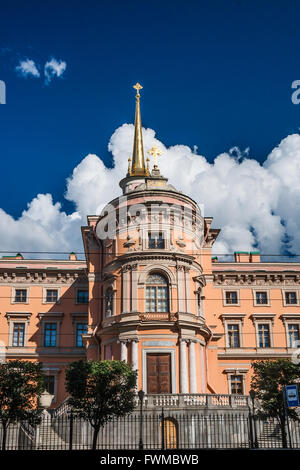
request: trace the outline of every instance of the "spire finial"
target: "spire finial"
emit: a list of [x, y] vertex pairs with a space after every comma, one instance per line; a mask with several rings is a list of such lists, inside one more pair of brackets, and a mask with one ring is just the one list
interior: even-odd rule
[[138, 82], [132, 87], [137, 90], [136, 98], [137, 96], [137, 98], [140, 97], [139, 89], [140, 90], [143, 88]]
[[131, 176], [147, 176], [148, 173], [145, 166], [144, 152], [143, 148], [142, 127], [140, 108], [140, 94], [139, 92], [143, 87], [138, 83], [132, 87], [137, 90], [136, 99], [135, 124], [134, 140], [132, 160], [131, 171]]

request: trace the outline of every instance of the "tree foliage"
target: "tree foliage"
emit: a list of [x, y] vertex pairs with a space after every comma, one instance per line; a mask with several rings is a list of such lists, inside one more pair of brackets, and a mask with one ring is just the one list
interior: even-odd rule
[[253, 373], [251, 384], [252, 389], [256, 392], [256, 397], [259, 401], [260, 407], [257, 414], [263, 417], [272, 417], [277, 418], [281, 426], [283, 443], [284, 447], [286, 447], [285, 414], [287, 413], [292, 420], [299, 420], [299, 416], [295, 410], [291, 408], [287, 408], [285, 413], [283, 395], [284, 386], [297, 383], [300, 378], [300, 367], [294, 364], [288, 359], [279, 359], [277, 360], [270, 360], [256, 361], [252, 363]]
[[115, 416], [120, 417], [133, 411], [134, 405], [135, 390], [137, 373], [131, 369], [129, 365], [122, 361], [110, 361], [106, 360], [85, 362], [81, 360], [71, 363], [66, 370], [66, 387], [71, 396], [69, 403], [76, 415], [83, 418], [88, 421], [94, 429], [93, 449], [95, 448], [98, 434], [101, 427]]
[[0, 365], [0, 421], [2, 425], [3, 433], [2, 448], [5, 448], [6, 431], [9, 424], [22, 420], [26, 420], [29, 424], [36, 425], [40, 420], [41, 411], [37, 409], [37, 400], [44, 389], [44, 376], [42, 372], [42, 364], [18, 360], [14, 360]]
[[[298, 380], [300, 379], [300, 367], [294, 364], [288, 359], [280, 359], [276, 360], [269, 360], [257, 361], [252, 364], [252, 367], [254, 372], [251, 383], [251, 387], [256, 393], [256, 398], [259, 399], [261, 407], [261, 412], [266, 414], [267, 416], [278, 417], [284, 416], [283, 395], [283, 390], [286, 385], [294, 384]], [[289, 416], [294, 419], [298, 419], [298, 416], [294, 409], [289, 409]]]

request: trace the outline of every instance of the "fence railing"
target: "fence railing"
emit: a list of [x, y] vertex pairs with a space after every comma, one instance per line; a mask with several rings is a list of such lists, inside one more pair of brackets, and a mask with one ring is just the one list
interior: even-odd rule
[[[198, 409], [202, 407], [213, 408], [241, 408], [248, 409], [249, 403], [249, 395], [207, 394], [145, 394], [143, 402], [146, 409], [160, 407], [182, 409], [197, 407]], [[67, 397], [51, 414], [55, 417], [65, 415], [69, 410], [68, 399]], [[139, 400], [137, 395], [136, 398], [136, 406], [139, 406]]]
[[193, 407], [226, 408], [248, 408], [249, 402], [248, 403], [249, 397], [246, 395], [237, 395], [215, 394], [146, 394], [144, 400], [144, 405], [149, 408], [152, 407], [185, 408]]
[[[276, 420], [272, 419], [263, 420], [255, 419], [255, 423], [249, 421], [249, 416], [244, 413], [185, 413], [161, 411], [144, 413], [142, 417], [137, 413], [117, 419], [113, 419], [100, 429], [95, 449], [205, 449], [250, 448], [254, 446], [253, 437], [253, 424], [255, 427], [258, 448], [282, 448], [282, 442], [281, 430]], [[8, 428], [6, 443], [6, 450], [87, 450], [92, 448], [93, 438], [93, 427], [86, 421], [70, 415], [54, 417], [49, 415], [44, 417], [42, 423], [34, 428], [23, 422], [12, 425]], [[294, 448], [300, 448], [300, 425], [296, 422], [290, 422], [291, 441]]]

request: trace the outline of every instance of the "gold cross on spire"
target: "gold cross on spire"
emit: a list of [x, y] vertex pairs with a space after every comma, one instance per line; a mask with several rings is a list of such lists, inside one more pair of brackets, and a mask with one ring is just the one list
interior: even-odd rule
[[154, 160], [154, 169], [156, 169], [158, 168], [157, 161], [157, 157], [162, 155], [162, 151], [156, 146], [153, 146], [147, 153], [152, 156], [153, 156]]
[[143, 88], [139, 83], [135, 83], [137, 84], [133, 86], [134, 90], [135, 88], [137, 92], [136, 97], [139, 97], [140, 96], [139, 91], [140, 90]]

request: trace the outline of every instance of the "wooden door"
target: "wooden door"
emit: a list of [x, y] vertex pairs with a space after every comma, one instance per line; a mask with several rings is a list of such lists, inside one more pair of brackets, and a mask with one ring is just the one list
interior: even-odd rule
[[[177, 424], [175, 420], [171, 418], [165, 418], [164, 423], [164, 430], [165, 448], [168, 449], [176, 449], [178, 446], [178, 435]], [[162, 427], [162, 422], [161, 425]]]
[[149, 353], [151, 354], [147, 354], [147, 393], [159, 394], [162, 393], [171, 393], [171, 356], [169, 353], [163, 354], [153, 354]]

